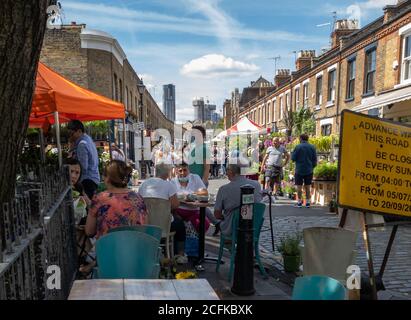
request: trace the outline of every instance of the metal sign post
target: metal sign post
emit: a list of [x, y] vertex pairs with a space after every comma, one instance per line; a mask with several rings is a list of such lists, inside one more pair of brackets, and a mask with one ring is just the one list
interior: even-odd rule
[[[241, 187], [241, 202], [239, 220], [236, 255], [235, 260], [234, 279], [233, 286], [231, 290], [234, 294], [245, 296], [252, 295], [255, 293], [254, 284], [254, 277], [253, 262], [254, 262], [253, 241], [254, 232], [253, 223], [254, 186], [249, 185], [245, 185]], [[232, 230], [232, 232], [236, 232], [236, 230]]]

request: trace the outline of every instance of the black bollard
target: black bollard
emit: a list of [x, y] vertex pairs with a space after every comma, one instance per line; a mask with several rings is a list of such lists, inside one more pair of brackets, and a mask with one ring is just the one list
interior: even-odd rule
[[235, 259], [234, 280], [231, 290], [234, 294], [245, 296], [252, 295], [255, 293], [254, 284], [254, 274], [253, 235], [254, 231], [253, 226], [253, 214], [254, 192], [254, 187], [250, 185], [245, 185], [241, 187], [241, 202], [239, 222], [237, 241], [236, 255]]

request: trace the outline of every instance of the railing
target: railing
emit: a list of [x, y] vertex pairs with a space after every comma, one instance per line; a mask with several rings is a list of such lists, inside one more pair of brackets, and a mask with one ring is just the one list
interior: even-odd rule
[[34, 300], [45, 299], [66, 299], [76, 274], [76, 239], [72, 196], [67, 167], [59, 170], [52, 171], [43, 169], [38, 170], [41, 176], [34, 181], [17, 183], [15, 200], [0, 206], [0, 299], [30, 299]]

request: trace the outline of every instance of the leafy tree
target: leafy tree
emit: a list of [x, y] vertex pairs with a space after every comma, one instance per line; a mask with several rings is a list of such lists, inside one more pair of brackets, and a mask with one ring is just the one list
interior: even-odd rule
[[301, 108], [297, 111], [293, 113], [294, 119], [295, 117], [293, 131], [294, 135], [298, 136], [303, 133], [312, 134], [316, 133], [315, 132], [315, 122], [313, 113], [307, 108]]

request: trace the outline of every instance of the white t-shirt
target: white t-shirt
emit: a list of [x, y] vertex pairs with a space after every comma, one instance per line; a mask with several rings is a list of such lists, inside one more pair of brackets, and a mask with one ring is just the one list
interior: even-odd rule
[[282, 146], [278, 146], [280, 147], [276, 148], [273, 146], [268, 147], [266, 153], [268, 155], [267, 164], [269, 166], [282, 166], [283, 159], [283, 155], [287, 152], [285, 148]]
[[164, 180], [160, 178], [155, 177], [147, 180], [143, 182], [139, 189], [139, 194], [144, 198], [158, 198], [168, 200], [177, 193], [176, 185], [170, 181]]
[[[204, 183], [200, 177], [196, 174], [190, 174], [188, 175], [189, 181], [186, 187], [181, 186], [180, 181], [179, 183], [178, 177], [173, 178], [171, 181], [174, 185], [176, 187], [178, 195], [179, 194], [188, 194], [196, 192], [200, 189], [206, 189], [206, 187]], [[189, 206], [181, 205], [180, 204], [180, 208], [186, 209], [189, 210], [198, 210], [194, 208]]]

